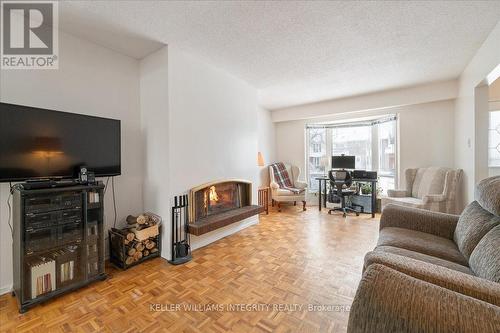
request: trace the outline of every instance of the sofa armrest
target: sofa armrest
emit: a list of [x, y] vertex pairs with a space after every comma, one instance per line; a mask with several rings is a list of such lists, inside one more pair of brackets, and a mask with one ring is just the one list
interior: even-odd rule
[[407, 275], [379, 264], [374, 264], [367, 269], [359, 285], [351, 307], [347, 333], [384, 332], [496, 332], [500, 310], [497, 306], [466, 296]]
[[295, 181], [294, 186], [299, 189], [306, 189], [308, 186], [306, 182], [298, 181], [299, 180]]
[[271, 182], [270, 185], [271, 189], [274, 189], [275, 190], [279, 188], [279, 185], [275, 182]]
[[461, 294], [481, 300], [500, 307], [500, 284], [482, 278], [470, 274], [416, 259], [401, 255], [379, 251], [375, 250], [366, 254], [364, 261], [364, 271], [374, 264], [381, 264], [405, 274]]
[[429, 195], [425, 195], [422, 199], [424, 204], [436, 202], [439, 202], [446, 201], [447, 197], [443, 194], [427, 194]]
[[392, 190], [393, 189], [388, 189], [387, 192], [387, 196], [390, 197], [397, 197], [395, 198], [402, 197], [408, 197], [408, 195], [407, 191], [402, 189], [398, 189]]
[[459, 218], [459, 216], [450, 214], [435, 212], [392, 204], [388, 204], [383, 210], [380, 221], [380, 229], [387, 227], [395, 227], [404, 228], [436, 235], [442, 237], [449, 239], [453, 239], [454, 232]]

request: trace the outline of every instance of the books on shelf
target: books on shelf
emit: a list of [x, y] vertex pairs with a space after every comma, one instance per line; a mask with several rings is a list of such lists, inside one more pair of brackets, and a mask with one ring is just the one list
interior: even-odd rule
[[99, 203], [100, 201], [99, 192], [88, 192], [88, 202], [91, 203]]
[[73, 280], [74, 276], [74, 261], [72, 260], [61, 264], [60, 267], [60, 277], [61, 283], [68, 281]]
[[31, 297], [34, 298], [38, 297], [38, 296], [52, 291], [56, 289], [55, 283], [56, 283], [55, 275], [56, 269], [55, 260], [51, 259], [41, 258], [30, 263], [31, 271]]

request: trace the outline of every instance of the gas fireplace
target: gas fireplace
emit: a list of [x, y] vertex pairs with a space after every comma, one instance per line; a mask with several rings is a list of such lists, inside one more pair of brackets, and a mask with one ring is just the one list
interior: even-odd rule
[[209, 183], [198, 186], [190, 190], [190, 197], [189, 232], [195, 235], [200, 235], [222, 227], [232, 223], [234, 223], [261, 212], [263, 207], [252, 205], [252, 185], [250, 181], [229, 179]]

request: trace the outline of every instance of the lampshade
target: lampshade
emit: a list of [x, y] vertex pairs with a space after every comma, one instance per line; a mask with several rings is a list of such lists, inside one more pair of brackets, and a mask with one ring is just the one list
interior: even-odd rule
[[265, 163], [264, 164], [264, 159], [262, 153], [260, 152], [258, 152], [257, 159], [257, 164], [259, 167], [263, 167]]

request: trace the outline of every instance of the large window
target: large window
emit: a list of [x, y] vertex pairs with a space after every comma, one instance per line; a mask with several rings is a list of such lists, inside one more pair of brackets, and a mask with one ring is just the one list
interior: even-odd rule
[[387, 189], [393, 189], [396, 184], [396, 116], [391, 116], [368, 121], [325, 124], [309, 124], [306, 129], [307, 133], [307, 169], [309, 188], [312, 192], [318, 191], [318, 183], [315, 178], [326, 174], [330, 167], [330, 160], [332, 155], [354, 155], [356, 159], [356, 169], [365, 170], [378, 170], [379, 183], [382, 193], [386, 193]]
[[356, 157], [355, 166], [356, 164], [356, 169], [367, 170], [372, 170], [372, 125], [367, 126], [341, 127], [335, 127], [331, 128], [332, 136], [332, 146], [331, 155], [339, 155], [343, 154], [348, 155], [352, 155]]

